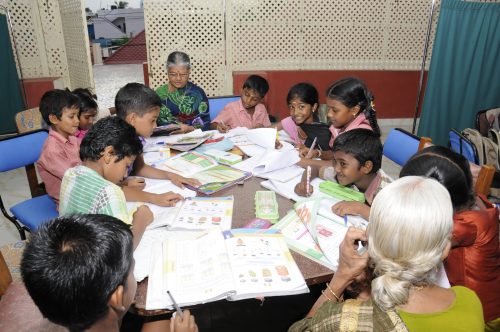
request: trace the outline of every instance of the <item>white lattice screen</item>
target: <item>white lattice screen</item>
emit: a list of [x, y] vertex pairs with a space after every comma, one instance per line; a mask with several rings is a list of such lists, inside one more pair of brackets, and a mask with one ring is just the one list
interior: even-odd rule
[[58, 77], [62, 78], [65, 86], [70, 88], [83, 87], [94, 87], [85, 18], [81, 0], [8, 0], [3, 3], [9, 8], [12, 19], [13, 27], [11, 38], [15, 39], [19, 58], [15, 63], [22, 68], [22, 78]]

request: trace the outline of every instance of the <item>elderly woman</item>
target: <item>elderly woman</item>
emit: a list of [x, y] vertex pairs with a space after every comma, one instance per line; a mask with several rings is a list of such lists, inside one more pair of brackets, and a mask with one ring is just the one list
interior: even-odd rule
[[180, 125], [180, 129], [173, 132], [173, 134], [186, 133], [198, 128], [205, 130], [209, 129], [210, 123], [210, 119], [207, 96], [202, 88], [189, 81], [191, 65], [189, 56], [185, 52], [175, 51], [169, 55], [166, 62], [168, 78], [168, 84], [158, 87], [156, 92], [162, 100], [162, 104], [157, 122], [159, 126], [169, 124], [175, 123]]
[[[370, 222], [366, 232], [351, 227], [340, 247], [339, 268], [325, 290], [304, 319], [291, 326], [290, 331], [485, 331], [481, 304], [475, 293], [467, 288], [459, 286], [448, 289], [436, 286], [435, 279], [438, 264], [448, 255], [453, 222], [453, 210], [449, 194], [443, 186], [433, 179], [411, 176], [400, 179], [387, 186], [378, 194], [373, 203], [370, 214]], [[343, 302], [343, 293], [353, 282], [365, 278], [364, 272], [370, 256], [374, 277], [371, 283], [371, 300], [348, 300]], [[368, 253], [359, 254], [358, 249], [358, 241], [368, 241]]]

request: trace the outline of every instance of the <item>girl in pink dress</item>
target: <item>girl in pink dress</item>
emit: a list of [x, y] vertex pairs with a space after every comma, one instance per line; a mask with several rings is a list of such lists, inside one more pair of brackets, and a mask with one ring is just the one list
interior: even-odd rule
[[79, 116], [79, 127], [75, 135], [80, 143], [88, 131], [92, 127], [95, 118], [97, 114], [98, 106], [96, 101], [98, 97], [88, 89], [78, 88], [72, 92], [78, 97], [79, 101], [79, 109], [80, 107]]

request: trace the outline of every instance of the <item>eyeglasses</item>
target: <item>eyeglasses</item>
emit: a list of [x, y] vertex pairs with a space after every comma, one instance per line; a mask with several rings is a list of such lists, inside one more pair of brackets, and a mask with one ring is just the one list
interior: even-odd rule
[[186, 79], [189, 75], [189, 73], [175, 73], [169, 72], [168, 75], [168, 77], [173, 78], [179, 78]]

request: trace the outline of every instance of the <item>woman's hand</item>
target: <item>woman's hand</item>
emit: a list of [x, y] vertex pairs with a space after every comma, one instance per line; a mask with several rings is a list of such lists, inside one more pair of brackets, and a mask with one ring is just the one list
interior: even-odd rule
[[195, 130], [196, 129], [192, 126], [186, 125], [181, 123], [180, 125], [179, 123], [180, 128], [172, 132], [171, 134], [181, 134], [188, 133]]
[[362, 230], [350, 226], [339, 248], [339, 266], [335, 275], [346, 282], [349, 283], [355, 280], [355, 279], [364, 275], [364, 271], [368, 263], [369, 256], [366, 250], [361, 256], [358, 252], [358, 245], [359, 241], [363, 241], [366, 243], [367, 239], [366, 232]]

